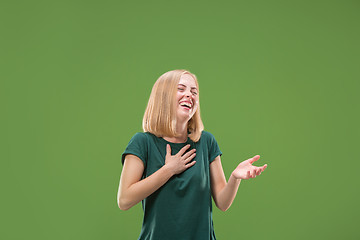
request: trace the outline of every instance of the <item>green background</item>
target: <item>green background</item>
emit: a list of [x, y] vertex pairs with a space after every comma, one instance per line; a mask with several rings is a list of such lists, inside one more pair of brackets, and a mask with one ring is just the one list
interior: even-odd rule
[[161, 73], [174, 69], [187, 69], [196, 74], [200, 85], [200, 101], [205, 130], [214, 134], [223, 152], [222, 161], [227, 178], [238, 163], [257, 154], [262, 155], [257, 165], [268, 164], [268, 168], [260, 177], [242, 182], [237, 196], [231, 208], [226, 212], [214, 209], [215, 233], [219, 239], [359, 239], [359, 135], [359, 105], [360, 1], [265, 1], [69, 1], [0, 1], [1, 34], [0, 38], [1, 166], [2, 193], [1, 198], [2, 239], [138, 239], [142, 221], [142, 212], [140, 203], [128, 211], [120, 211], [115, 200], [122, 167], [120, 157], [131, 137], [141, 129], [142, 118], [152, 86]]

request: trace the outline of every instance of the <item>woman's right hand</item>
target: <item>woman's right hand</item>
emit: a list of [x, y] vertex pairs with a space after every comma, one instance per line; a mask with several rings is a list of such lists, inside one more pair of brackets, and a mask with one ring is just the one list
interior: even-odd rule
[[173, 155], [171, 155], [171, 148], [169, 144], [168, 143], [166, 147], [166, 151], [165, 166], [166, 166], [172, 171], [175, 176], [175, 174], [179, 174], [181, 173], [192, 166], [197, 162], [195, 161], [191, 161], [196, 155], [196, 149], [189, 150], [186, 154], [185, 151], [190, 147], [190, 143], [182, 148], [177, 154]]

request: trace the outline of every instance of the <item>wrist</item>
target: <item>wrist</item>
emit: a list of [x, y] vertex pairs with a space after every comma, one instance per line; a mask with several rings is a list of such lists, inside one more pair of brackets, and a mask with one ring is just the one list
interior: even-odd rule
[[173, 177], [171, 176], [175, 175], [175, 172], [170, 168], [168, 164], [165, 164], [162, 168], [167, 175], [169, 175], [169, 177]]
[[233, 171], [230, 176], [229, 180], [230, 182], [230, 178], [231, 179], [235, 181], [240, 181], [243, 179], [241, 178], [236, 176], [236, 173], [235, 175]]

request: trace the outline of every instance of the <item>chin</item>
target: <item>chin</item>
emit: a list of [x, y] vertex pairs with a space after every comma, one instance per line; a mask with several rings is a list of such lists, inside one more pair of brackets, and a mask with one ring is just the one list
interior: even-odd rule
[[189, 121], [191, 119], [192, 115], [188, 114], [180, 114], [176, 117], [180, 120], [183, 121]]
[[181, 108], [179, 109], [178, 110], [177, 115], [177, 119], [179, 119], [181, 121], [188, 121], [192, 118], [194, 114], [193, 111], [195, 109], [192, 109], [188, 111], [185, 110]]

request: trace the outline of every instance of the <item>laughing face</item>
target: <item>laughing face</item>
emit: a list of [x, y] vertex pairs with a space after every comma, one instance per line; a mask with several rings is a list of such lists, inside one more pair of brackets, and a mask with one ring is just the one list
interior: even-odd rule
[[190, 74], [183, 74], [180, 79], [178, 85], [176, 98], [177, 108], [177, 120], [181, 122], [185, 121], [189, 121], [197, 110], [198, 102], [198, 91], [195, 80], [194, 79]]

